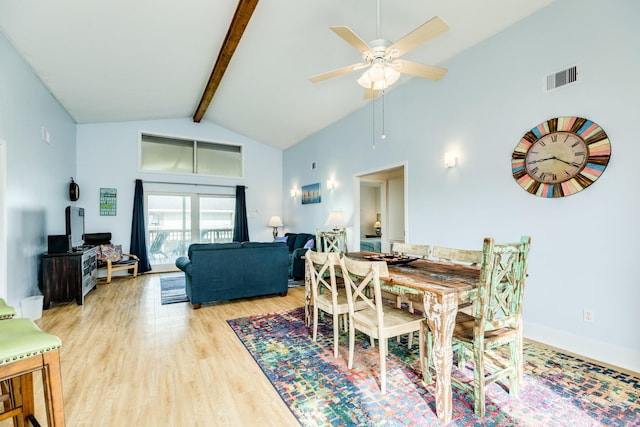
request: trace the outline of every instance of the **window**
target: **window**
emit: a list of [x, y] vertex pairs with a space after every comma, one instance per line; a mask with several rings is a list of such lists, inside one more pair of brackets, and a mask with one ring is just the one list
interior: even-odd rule
[[174, 267], [175, 260], [181, 256], [186, 256], [188, 248], [191, 243], [212, 243], [231, 242], [233, 237], [233, 230], [235, 206], [235, 197], [219, 195], [179, 194], [163, 194], [150, 192], [145, 194], [145, 206], [147, 210], [147, 236], [149, 259], [155, 270], [170, 269]]
[[141, 134], [140, 169], [144, 171], [184, 174], [206, 175], [242, 178], [243, 172], [242, 146], [204, 141], [182, 139], [146, 134]]

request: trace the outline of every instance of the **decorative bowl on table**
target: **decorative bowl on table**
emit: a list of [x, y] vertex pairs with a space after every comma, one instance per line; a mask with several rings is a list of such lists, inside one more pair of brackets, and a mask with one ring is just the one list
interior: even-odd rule
[[385, 261], [389, 265], [396, 265], [405, 264], [409, 263], [418, 259], [417, 257], [408, 256], [404, 255], [390, 254], [378, 254], [376, 255], [371, 255], [365, 256], [366, 259], [372, 261]]

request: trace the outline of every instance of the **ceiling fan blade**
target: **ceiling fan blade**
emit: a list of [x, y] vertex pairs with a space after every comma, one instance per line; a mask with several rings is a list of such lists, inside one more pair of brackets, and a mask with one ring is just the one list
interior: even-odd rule
[[361, 53], [370, 49], [368, 45], [361, 39], [348, 27], [330, 27], [331, 30], [338, 35], [344, 40], [355, 48]]
[[438, 80], [444, 76], [447, 72], [447, 69], [435, 66], [417, 63], [412, 61], [398, 59], [392, 62], [393, 64], [398, 71], [405, 74], [432, 80]]
[[316, 75], [308, 78], [312, 83], [316, 83], [335, 77], [355, 71], [360, 69], [368, 65], [363, 63], [357, 63], [331, 71]]
[[398, 57], [412, 50], [428, 40], [432, 39], [449, 30], [449, 27], [440, 17], [436, 16], [423, 24], [387, 48], [387, 52], [397, 49], [397, 53], [394, 57]]

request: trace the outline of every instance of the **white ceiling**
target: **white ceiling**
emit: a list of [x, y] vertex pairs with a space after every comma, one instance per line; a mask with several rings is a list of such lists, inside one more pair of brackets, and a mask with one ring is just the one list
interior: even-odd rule
[[[0, 0], [0, 29], [77, 123], [88, 123], [193, 117], [236, 8], [238, 0]], [[376, 0], [262, 0], [257, 6], [204, 119], [271, 146], [285, 149], [365, 105], [363, 90], [356, 82], [357, 72], [314, 84], [308, 82], [307, 77], [362, 61], [359, 53], [330, 30], [329, 26], [348, 26], [366, 42], [376, 38]], [[427, 64], [438, 65], [549, 4], [554, 0], [382, 0], [381, 37], [394, 42], [437, 14], [449, 24], [451, 30], [410, 52], [403, 58]], [[410, 78], [404, 75], [396, 86]]]

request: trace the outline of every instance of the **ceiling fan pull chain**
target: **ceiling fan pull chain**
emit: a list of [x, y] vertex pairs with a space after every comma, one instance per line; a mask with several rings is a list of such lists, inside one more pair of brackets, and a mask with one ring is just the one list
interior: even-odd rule
[[377, 149], [376, 148], [376, 132], [375, 113], [375, 99], [371, 101], [372, 107], [372, 121], [373, 125], [372, 132], [372, 138], [373, 150]]
[[386, 90], [382, 89], [382, 128], [381, 139], [384, 140], [386, 139], [385, 128], [385, 101], [384, 94], [385, 96], [385, 91]]

